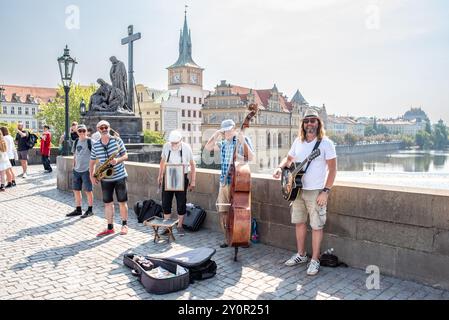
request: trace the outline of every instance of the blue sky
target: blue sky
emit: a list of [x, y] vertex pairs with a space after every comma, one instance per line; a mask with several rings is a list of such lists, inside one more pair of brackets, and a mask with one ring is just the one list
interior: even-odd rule
[[[120, 44], [120, 39], [125, 36], [128, 24], [133, 24], [135, 31], [142, 33], [142, 39], [135, 43], [135, 81], [150, 87], [162, 89], [167, 87], [167, 67], [177, 60], [179, 31], [183, 24], [184, 4], [188, 4], [188, 21], [192, 34], [194, 61], [204, 68], [204, 89], [212, 89], [221, 80], [248, 87], [271, 88], [275, 82], [280, 91], [291, 97], [298, 87], [308, 102], [314, 105], [326, 104], [329, 113], [360, 116], [395, 117], [405, 112], [410, 106], [417, 107], [422, 106], [434, 122], [441, 118], [449, 124], [449, 2], [444, 0], [234, 0], [221, 1], [193, 0], [177, 1], [132, 0], [128, 1], [108, 0], [15, 0], [0, 0], [0, 34], [2, 46], [0, 53], [0, 83], [55, 87], [60, 81], [56, 58], [61, 55], [66, 43], [79, 63], [75, 71], [75, 81], [84, 84], [94, 83], [99, 76], [109, 81], [110, 56], [114, 55], [126, 62], [128, 49]], [[74, 4], [79, 10], [79, 28], [68, 29], [65, 22], [73, 22], [65, 8]]]

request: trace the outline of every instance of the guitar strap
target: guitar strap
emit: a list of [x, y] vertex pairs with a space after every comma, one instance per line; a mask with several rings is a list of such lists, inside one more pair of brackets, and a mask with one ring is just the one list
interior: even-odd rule
[[[316, 150], [316, 148], [317, 150], [321, 142], [321, 140], [318, 140], [315, 145], [312, 151], [312, 152]], [[305, 174], [312, 160], [310, 160], [307, 165], [303, 173], [304, 174]]]

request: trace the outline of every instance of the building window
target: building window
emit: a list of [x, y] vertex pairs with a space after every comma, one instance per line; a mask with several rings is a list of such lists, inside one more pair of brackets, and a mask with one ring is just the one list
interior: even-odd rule
[[188, 131], [191, 131], [191, 124], [188, 124]]
[[7, 107], [5, 106], [3, 106], [3, 114], [7, 114]]
[[185, 110], [182, 110], [182, 117], [185, 117]]
[[157, 111], [155, 111], [155, 114], [158, 115], [160, 113]]
[[181, 99], [181, 103], [184, 103], [185, 99], [185, 98], [182, 94]]
[[149, 121], [147, 121], [146, 126], [147, 129], [150, 130], [151, 130], [151, 126]]
[[[18, 115], [21, 115], [22, 113], [22, 107], [18, 107]], [[27, 126], [27, 128], [28, 128], [28, 127]]]
[[199, 98], [199, 104], [202, 104], [202, 98]]
[[32, 123], [32, 128], [35, 129], [36, 129], [36, 123], [34, 120]]
[[149, 111], [147, 111], [147, 115], [150, 115], [152, 113]]
[[193, 97], [193, 103], [196, 104], [196, 97]]
[[185, 130], [185, 123], [183, 123], [182, 126], [182, 130]]
[[15, 114], [15, 107], [13, 106], [11, 106], [11, 114]]
[[[26, 121], [25, 124], [25, 128], [28, 128], [26, 129], [30, 128], [30, 124], [29, 121]], [[19, 108], [20, 108], [20, 107], [19, 106]]]
[[194, 110], [193, 113], [193, 117], [196, 118], [196, 110]]
[[187, 103], [191, 103], [191, 99], [190, 98], [192, 97], [188, 96], [187, 99]]
[[[267, 138], [267, 148], [268, 150], [271, 146], [271, 135], [272, 134], [268, 133]], [[268, 166], [269, 168], [270, 166], [270, 161]]]
[[191, 110], [188, 110], [188, 117], [191, 117]]
[[25, 108], [25, 115], [29, 115], [29, 108]]
[[32, 115], [36, 115], [35, 114], [36, 109], [34, 108], [32, 108]]
[[199, 113], [199, 118], [201, 118], [202, 114], [200, 110]]
[[159, 124], [157, 120], [155, 123], [155, 131], [159, 131]]

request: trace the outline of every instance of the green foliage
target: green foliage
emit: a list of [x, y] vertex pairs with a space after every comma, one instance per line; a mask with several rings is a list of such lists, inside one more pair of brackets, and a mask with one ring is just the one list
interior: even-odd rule
[[441, 150], [445, 149], [448, 144], [448, 130], [446, 126], [442, 120], [440, 120], [434, 127], [434, 131], [432, 136], [435, 150], [436, 149]]
[[367, 137], [376, 135], [377, 133], [373, 126], [371, 125], [369, 125], [365, 127], [364, 135]]
[[329, 136], [329, 139], [333, 141], [336, 145], [343, 145], [345, 142], [344, 137], [341, 135], [335, 135], [333, 134]]
[[423, 149], [427, 150], [432, 148], [433, 146], [432, 136], [427, 132], [425, 131], [419, 131], [416, 135], [415, 140], [417, 145], [422, 149]]
[[432, 134], [432, 130], [431, 125], [429, 120], [427, 120], [426, 123], [425, 127], [425, 131], [430, 134]]
[[344, 135], [344, 139], [345, 143], [351, 146], [355, 145], [359, 140], [359, 139], [356, 135], [349, 133], [348, 133]]
[[402, 141], [407, 149], [415, 145], [415, 138], [411, 136], [407, 135], [401, 135], [399, 139]]
[[[64, 89], [61, 85], [58, 89], [56, 99], [52, 102], [41, 104], [39, 108], [39, 112], [37, 115], [37, 119], [42, 120], [43, 122], [51, 127], [52, 135], [52, 142], [54, 145], [58, 145], [60, 136], [65, 132], [65, 96]], [[69, 127], [73, 121], [79, 122], [80, 118], [80, 103], [83, 98], [86, 104], [88, 104], [90, 100], [90, 96], [96, 91], [96, 87], [92, 85], [88, 87], [72, 84], [69, 94]]]
[[161, 145], [165, 143], [165, 141], [164, 137], [162, 133], [157, 131], [144, 130], [144, 143], [157, 144]]

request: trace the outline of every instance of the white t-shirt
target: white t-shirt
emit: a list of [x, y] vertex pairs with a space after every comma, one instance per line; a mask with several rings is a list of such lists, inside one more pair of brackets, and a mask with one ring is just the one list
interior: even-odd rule
[[[320, 156], [311, 161], [306, 173], [303, 177], [303, 190], [318, 190], [324, 188], [328, 170], [326, 161], [336, 158], [336, 152], [334, 143], [329, 139], [324, 137], [319, 146]], [[296, 163], [304, 161], [312, 151], [317, 141], [317, 138], [308, 143], [306, 141], [302, 142], [299, 138], [296, 138], [288, 154], [288, 155], [293, 157]]]
[[8, 136], [4, 136], [5, 141], [7, 146], [7, 152], [9, 159], [13, 159], [15, 158], [15, 154], [14, 149], [15, 151], [15, 146], [13, 138], [12, 139], [11, 135], [6, 135]]
[[[193, 155], [192, 150], [189, 144], [183, 142], [181, 143], [181, 147], [176, 150], [172, 150], [171, 143], [167, 142], [169, 143], [164, 144], [161, 157], [165, 160], [168, 158], [169, 151], [170, 151], [170, 155], [169, 162], [167, 163], [174, 164], [184, 164], [184, 173], [186, 173], [190, 172], [190, 161], [193, 160]], [[181, 159], [181, 149], [182, 148], [182, 162]]]

